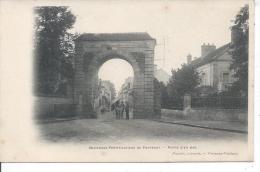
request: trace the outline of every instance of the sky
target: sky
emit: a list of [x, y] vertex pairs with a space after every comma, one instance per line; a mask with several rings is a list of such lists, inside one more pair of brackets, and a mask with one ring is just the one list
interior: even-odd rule
[[[104, 63], [99, 70], [99, 71], [98, 75], [100, 79], [105, 80], [110, 80], [114, 85], [117, 92], [118, 92], [125, 81], [126, 78], [135, 76], [134, 75], [133, 69], [132, 67], [129, 63], [124, 60], [120, 59], [111, 59]], [[112, 74], [114, 75], [111, 75]]]
[[232, 24], [231, 20], [233, 19], [237, 13], [246, 3], [242, 0], [199, 0], [201, 1], [195, 0], [191, 1], [187, 0], [159, 1], [152, 0], [148, 1], [119, 1], [89, 1], [80, 5], [71, 6], [72, 12], [76, 15], [77, 19], [72, 32], [85, 33], [94, 33], [137, 32], [146, 32], [156, 39], [157, 43], [155, 50], [155, 64], [157, 64], [158, 68], [163, 68], [169, 75], [172, 69], [180, 68], [181, 64], [186, 63], [186, 57], [189, 53], [194, 57], [200, 57], [201, 45], [205, 43], [215, 44], [217, 48], [229, 42], [231, 33], [229, 28]]

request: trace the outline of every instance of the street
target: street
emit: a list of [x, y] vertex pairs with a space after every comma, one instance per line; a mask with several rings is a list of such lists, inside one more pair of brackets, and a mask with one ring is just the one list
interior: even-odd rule
[[135, 141], [144, 140], [148, 141], [175, 142], [175, 143], [182, 142], [211, 141], [215, 142], [219, 141], [232, 142], [247, 142], [247, 134], [236, 133], [206, 129], [196, 127], [192, 127], [165, 123], [161, 123], [156, 121], [141, 119], [133, 119], [127, 120], [123, 119], [119, 120], [115, 120], [112, 113], [107, 113], [100, 116], [99, 115], [99, 119], [80, 119], [64, 121], [53, 122], [43, 123], [40, 124], [41, 132], [41, 136], [46, 140], [53, 142], [74, 142], [103, 143], [109, 142], [118, 143], [123, 143], [127, 141]]

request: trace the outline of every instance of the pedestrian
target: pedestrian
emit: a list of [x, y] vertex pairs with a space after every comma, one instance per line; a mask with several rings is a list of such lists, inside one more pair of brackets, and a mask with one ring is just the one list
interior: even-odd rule
[[116, 114], [116, 119], [119, 119], [119, 111], [120, 113], [119, 106], [119, 102], [118, 101], [113, 104], [115, 104], [114, 107]]
[[129, 104], [126, 100], [124, 107], [126, 114], [126, 120], [129, 120]]
[[119, 107], [118, 105], [119, 109], [118, 107], [119, 111], [119, 119], [122, 119], [123, 118], [124, 104], [121, 100], [119, 103]]
[[113, 113], [113, 115], [116, 115], [115, 104], [114, 102], [111, 106], [111, 110]]

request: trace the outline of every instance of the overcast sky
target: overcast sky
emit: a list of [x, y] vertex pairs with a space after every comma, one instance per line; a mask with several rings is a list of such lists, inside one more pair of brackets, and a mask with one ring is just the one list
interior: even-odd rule
[[[103, 1], [95, 2], [89, 1], [80, 5], [71, 6], [72, 12], [77, 16], [77, 20], [74, 26], [73, 32], [86, 33], [105, 33], [128, 32], [146, 32], [158, 41], [155, 50], [155, 63], [159, 68], [163, 68], [169, 75], [172, 69], [180, 68], [181, 64], [186, 63], [186, 57], [189, 53], [193, 56], [200, 57], [200, 48], [203, 43], [215, 44], [217, 48], [229, 42], [231, 33], [229, 28], [232, 24], [231, 20], [233, 19], [237, 13], [246, 3], [242, 0], [196, 0], [154, 1], [140, 1], [108, 1], [110, 2]], [[115, 84], [117, 91], [121, 86], [125, 78], [131, 75], [126, 71], [116, 78], [113, 76], [109, 78], [109, 71], [117, 69], [110, 66], [118, 66], [123, 64], [118, 62], [110, 63], [110, 65], [106, 65], [106, 69], [102, 69], [103, 72], [99, 72], [102, 79], [109, 79]], [[157, 59], [163, 59], [164, 56], [165, 61]]]
[[[246, 2], [238, 0], [198, 1], [147, 1], [139, 2], [135, 1], [130, 3], [128, 1], [120, 2], [93, 2], [83, 3], [79, 6], [71, 6], [73, 13], [78, 17], [74, 27], [74, 31], [81, 33], [87, 32], [92, 33], [134, 32], [147, 32], [158, 41], [155, 51], [155, 59], [161, 59], [165, 55], [165, 63], [163, 66], [163, 61], [157, 60], [155, 62], [159, 67], [163, 67], [169, 74], [172, 68], [178, 68], [182, 63], [186, 62], [186, 57], [188, 53], [198, 57], [200, 56], [200, 46], [204, 43], [213, 43], [218, 47], [230, 42], [230, 31], [231, 21], [242, 6], [244, 6]], [[165, 38], [165, 51], [163, 44]]]
[[119, 92], [126, 79], [129, 77], [133, 77], [134, 75], [133, 69], [131, 65], [127, 62], [125, 60], [117, 59], [113, 59], [104, 63], [99, 70], [98, 77], [103, 80], [108, 80], [112, 82], [114, 85], [117, 92]]

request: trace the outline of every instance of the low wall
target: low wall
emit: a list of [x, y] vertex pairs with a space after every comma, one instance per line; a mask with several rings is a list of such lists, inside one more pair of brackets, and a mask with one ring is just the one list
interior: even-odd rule
[[162, 118], [167, 118], [180, 119], [184, 119], [184, 112], [181, 110], [166, 109], [161, 109], [161, 114]]
[[73, 103], [73, 99], [72, 98], [58, 97], [33, 97], [35, 98], [35, 102], [46, 104], [71, 104]]
[[73, 103], [73, 99], [71, 98], [50, 97], [49, 97], [35, 97], [34, 106], [35, 119], [56, 118], [73, 116], [75, 115], [75, 106]]
[[201, 120], [229, 121], [234, 121], [247, 122], [248, 117], [248, 113], [247, 109], [205, 109], [199, 108], [197, 109], [185, 109], [184, 111], [178, 110], [176, 110], [162, 109], [162, 116], [168, 118], [182, 119]]
[[227, 121], [237, 121], [246, 122], [247, 120], [247, 113], [248, 113], [246, 109], [188, 109], [184, 110], [184, 115], [189, 117], [191, 119], [206, 120], [210, 120]]

